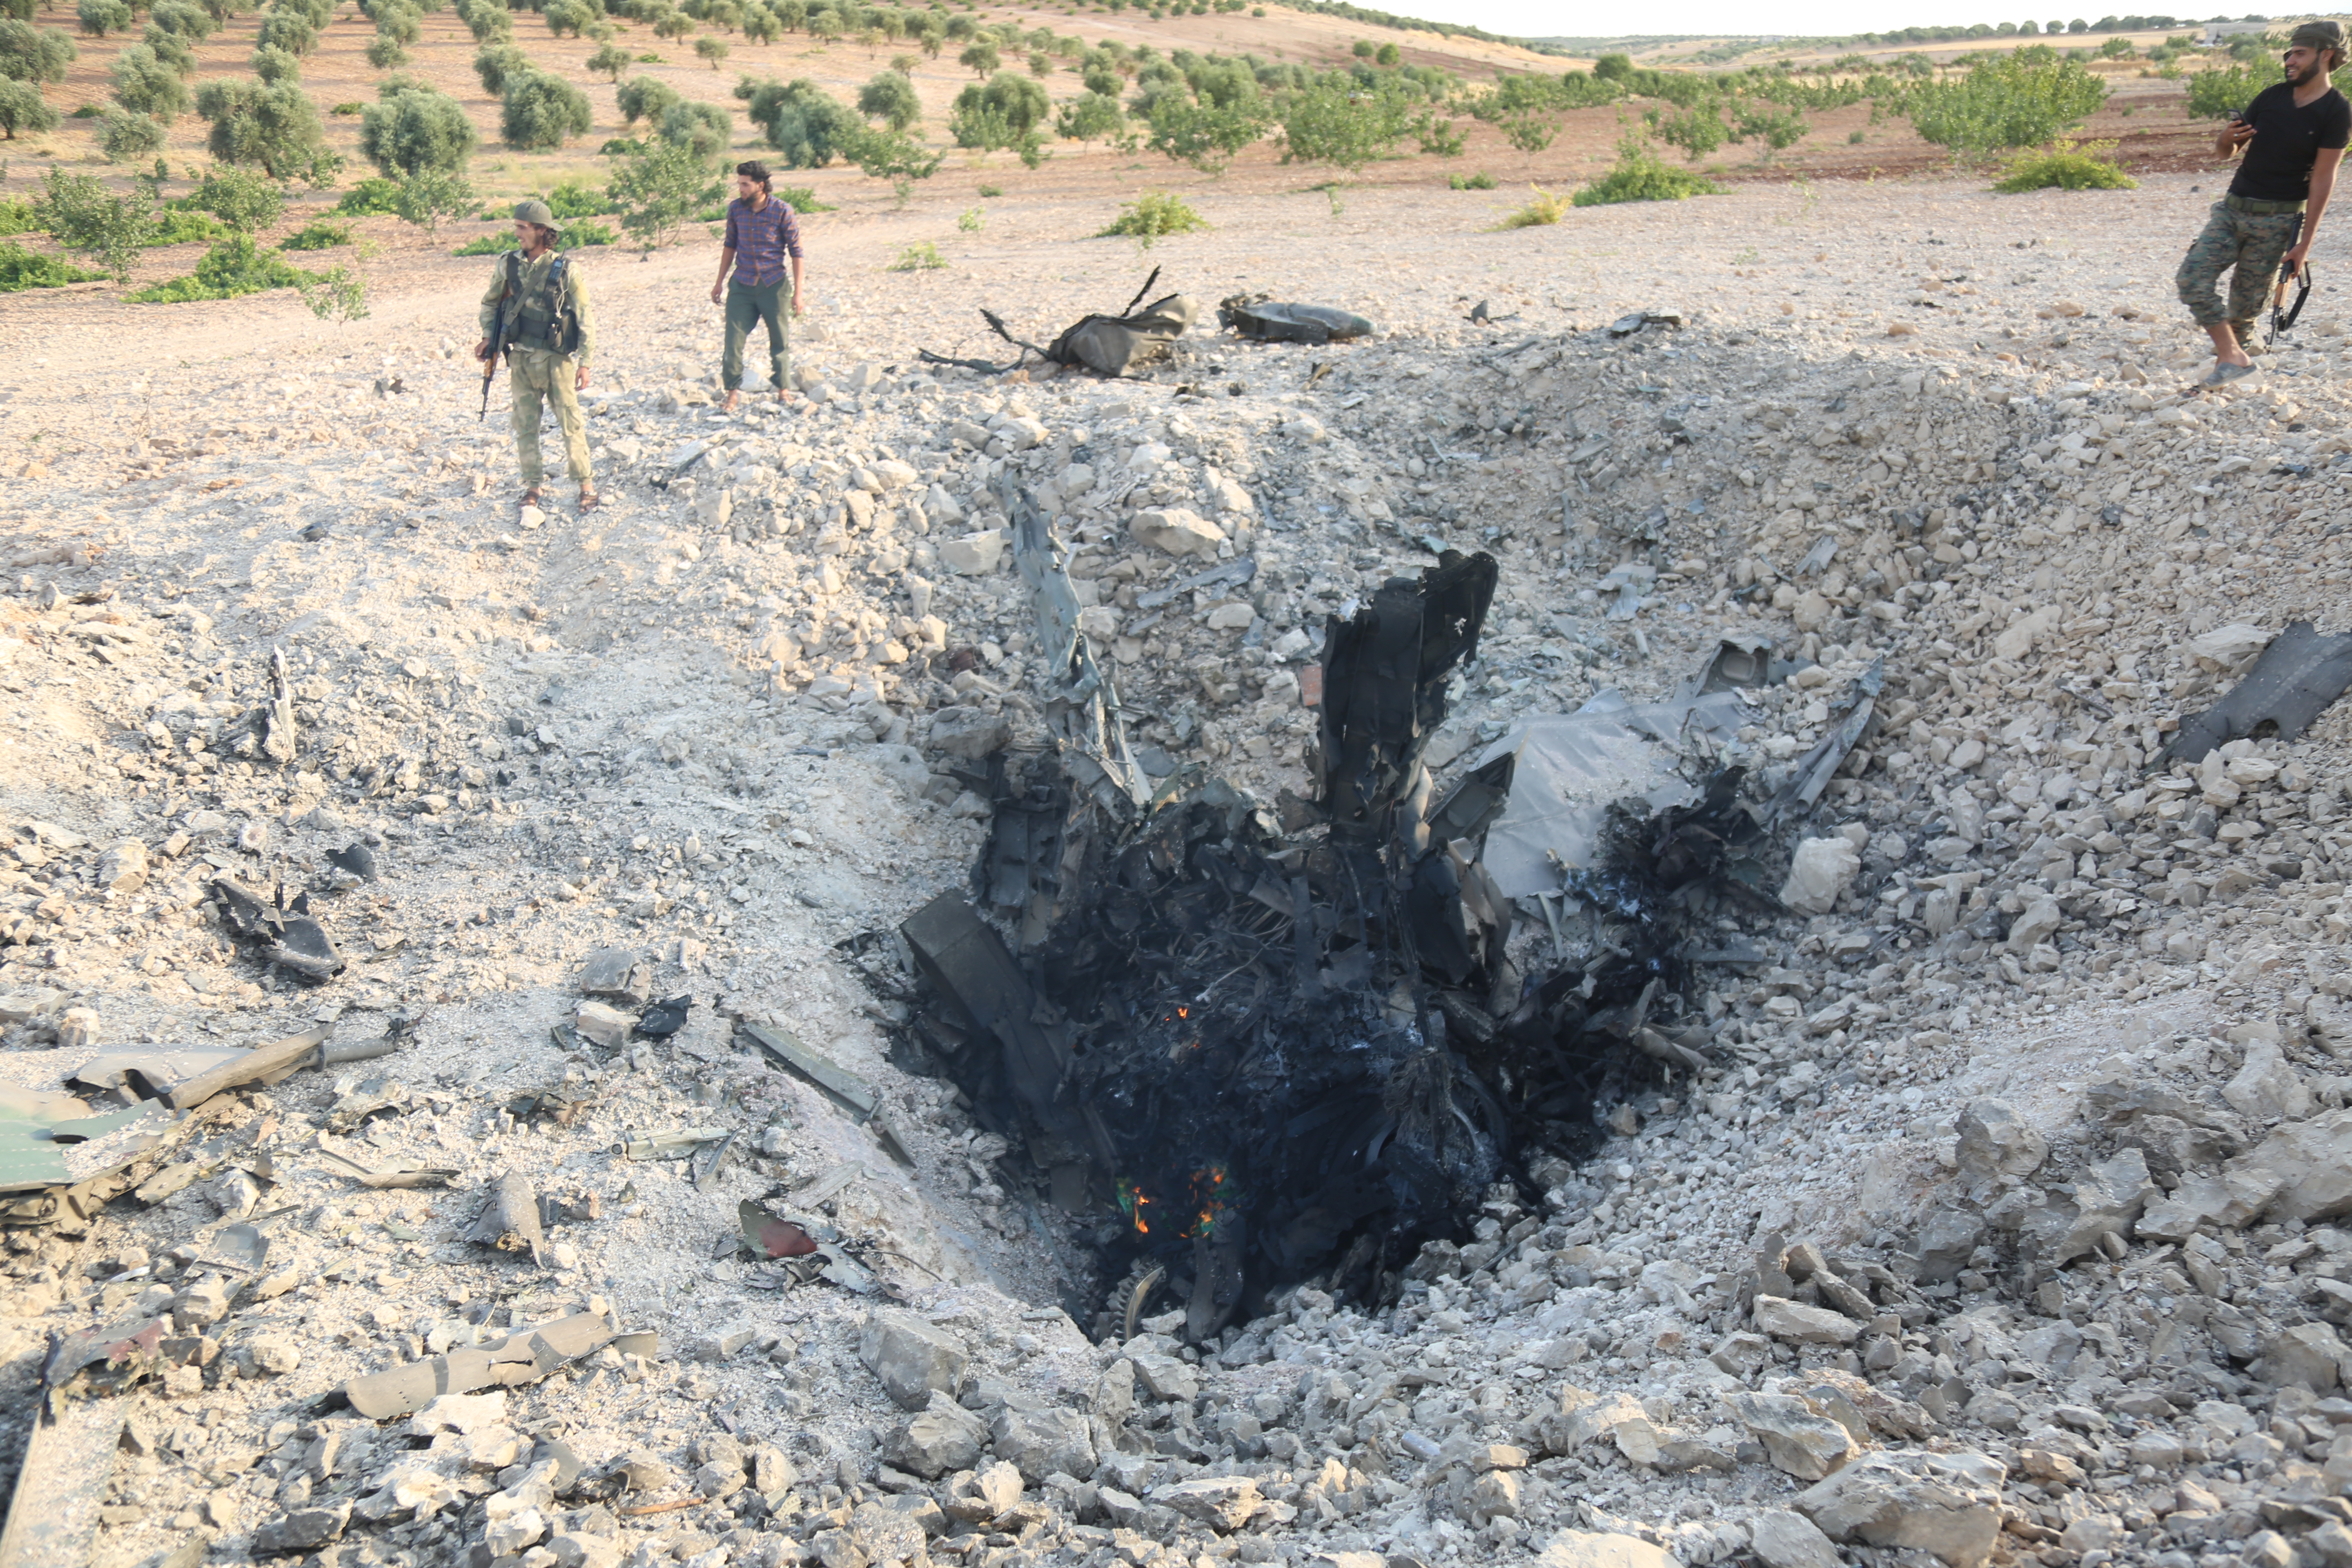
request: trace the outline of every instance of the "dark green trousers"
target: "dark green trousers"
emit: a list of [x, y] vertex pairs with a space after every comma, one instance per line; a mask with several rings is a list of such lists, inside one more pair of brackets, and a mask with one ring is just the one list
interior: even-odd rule
[[725, 308], [726, 334], [722, 376], [724, 389], [732, 393], [741, 385], [746, 339], [755, 321], [765, 321], [773, 384], [780, 390], [786, 386], [789, 369], [788, 318], [790, 307], [789, 279], [760, 287], [730, 279], [727, 289]]

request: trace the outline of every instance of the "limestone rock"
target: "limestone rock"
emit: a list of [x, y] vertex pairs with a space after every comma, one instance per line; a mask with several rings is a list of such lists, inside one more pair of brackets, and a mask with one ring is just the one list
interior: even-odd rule
[[1554, 1534], [1535, 1559], [1535, 1568], [1683, 1568], [1678, 1559], [1661, 1548], [1635, 1536], [1622, 1533], [1564, 1530]]
[[2135, 1227], [2135, 1234], [2143, 1240], [2183, 1242], [2207, 1225], [2238, 1229], [2254, 1221], [2276, 1194], [2279, 1183], [2251, 1171], [2225, 1170], [2220, 1177], [2184, 1175], [2171, 1194], [2149, 1203]]
[[1837, 899], [1861, 867], [1860, 854], [1848, 839], [1838, 837], [1803, 840], [1797, 847], [1780, 896], [1784, 906], [1800, 913], [1824, 914], [1834, 908]]
[[625, 1005], [642, 1008], [649, 1000], [652, 993], [652, 967], [638, 952], [625, 948], [607, 947], [592, 952], [583, 963], [580, 989], [583, 995], [620, 1002]]
[[2004, 1468], [1983, 1456], [1965, 1451], [1950, 1455], [1907, 1452], [1866, 1455], [1798, 1495], [1790, 1505], [1835, 1542], [1927, 1551], [1952, 1568], [1979, 1568], [1990, 1558], [2000, 1528], [2000, 1487]]
[[1190, 1479], [1156, 1488], [1149, 1498], [1181, 1515], [1226, 1534], [1240, 1528], [1258, 1508], [1262, 1500], [1255, 1479], [1239, 1475]]
[[602, 1002], [585, 1000], [577, 1008], [574, 1018], [574, 1029], [581, 1038], [601, 1048], [614, 1050], [625, 1047], [637, 1019], [632, 1015]]
[[2280, 1029], [2273, 1024], [2257, 1021], [2231, 1030], [2228, 1038], [2244, 1048], [2242, 1068], [2221, 1090], [2223, 1099], [2241, 1114], [2254, 1120], [2288, 1119], [2296, 1121], [2309, 1114], [2314, 1103], [2312, 1094], [2283, 1053]]
[[1198, 1375], [1191, 1365], [1176, 1357], [1151, 1353], [1138, 1353], [1129, 1358], [1139, 1381], [1154, 1398], [1163, 1401], [1192, 1401], [1199, 1395]]
[[960, 1386], [969, 1358], [961, 1343], [950, 1334], [912, 1313], [895, 1309], [877, 1309], [867, 1318], [859, 1343], [859, 1358], [877, 1376], [894, 1403], [909, 1411], [927, 1411], [933, 1390], [954, 1395]]
[[1569, 1384], [1562, 1386], [1559, 1410], [1544, 1416], [1538, 1424], [1538, 1435], [1547, 1451], [1556, 1454], [1569, 1454], [1601, 1436], [1612, 1435], [1620, 1425], [1630, 1422], [1648, 1423], [1646, 1414], [1633, 1395], [1622, 1393], [1597, 1396]]
[[347, 1500], [330, 1506], [297, 1508], [258, 1528], [253, 1534], [252, 1548], [257, 1554], [286, 1553], [310, 1551], [338, 1540], [348, 1524], [353, 1505]]
[[1011, 721], [1001, 714], [992, 714], [973, 707], [951, 707], [940, 710], [931, 719], [929, 746], [950, 756], [977, 761], [1007, 745], [1012, 738]]
[[2230, 1175], [2245, 1178], [2252, 1188], [2272, 1184], [2272, 1195], [2265, 1200], [2266, 1217], [2274, 1221], [2299, 1220], [2308, 1223], [2352, 1213], [2352, 1108], [2324, 1112], [2308, 1120], [2284, 1125], [2227, 1168]]
[[1773, 1510], [1757, 1515], [1748, 1522], [1754, 1553], [1769, 1568], [1841, 1568], [1841, 1560], [1832, 1542], [1816, 1525], [1801, 1514], [1785, 1510]]
[[1754, 1317], [1757, 1331], [1771, 1337], [1798, 1343], [1852, 1344], [1859, 1335], [1862, 1325], [1845, 1315], [1828, 1309], [1810, 1306], [1780, 1297], [1765, 1295], [1755, 1298]]
[[938, 560], [949, 570], [960, 575], [975, 576], [992, 574], [1003, 560], [1008, 545], [1008, 536], [1004, 530], [988, 530], [941, 542], [937, 547]]
[[98, 886], [108, 890], [125, 893], [135, 891], [145, 884], [149, 872], [149, 859], [145, 845], [137, 839], [125, 839], [110, 847], [101, 858], [98, 871]]
[[1736, 1418], [1754, 1435], [1775, 1467], [1803, 1480], [1818, 1480], [1836, 1471], [1856, 1451], [1852, 1436], [1842, 1425], [1815, 1412], [1806, 1401], [1792, 1395], [1742, 1393], [1725, 1395], [1725, 1402]]
[[99, 1043], [101, 1027], [100, 1016], [95, 1009], [84, 1005], [66, 1008], [56, 1025], [57, 1040], [60, 1048], [78, 1051], [91, 1048]]
[[1184, 508], [1139, 510], [1130, 527], [1139, 542], [1174, 556], [1213, 555], [1217, 546], [1228, 537], [1220, 526]]
[[2007, 938], [2007, 946], [2011, 952], [2021, 954], [2028, 953], [2037, 944], [2046, 941], [2056, 932], [2063, 919], [2063, 910], [2054, 899], [2044, 897], [2033, 900], [2011, 923]]
[[1008, 1405], [999, 1412], [990, 1428], [993, 1447], [999, 1457], [1013, 1465], [1032, 1482], [1040, 1483], [1055, 1472], [1081, 1476], [1091, 1474], [1097, 1461], [1087, 1417], [1078, 1411], [1060, 1408], [1024, 1412]]
[[2263, 1372], [2265, 1381], [2277, 1387], [2300, 1386], [2324, 1396], [2339, 1385], [2347, 1361], [2352, 1354], [2332, 1327], [2323, 1322], [2313, 1322], [2288, 1328], [2273, 1336], [2263, 1346]]
[[1957, 1156], [1961, 1171], [1974, 1177], [1988, 1178], [2001, 1175], [2027, 1175], [2039, 1169], [2048, 1153], [2047, 1139], [2022, 1121], [2006, 1101], [1988, 1098], [1970, 1102], [1958, 1120]]
[[927, 1407], [893, 1429], [885, 1441], [884, 1457], [894, 1467], [929, 1480], [950, 1471], [971, 1468], [977, 1463], [988, 1436], [987, 1424], [975, 1413], [965, 1409], [946, 1393], [933, 1390]]
[[2124, 1147], [2105, 1162], [2085, 1168], [2075, 1178], [2072, 1197], [2053, 1193], [2045, 1205], [2028, 1212], [2020, 1226], [2020, 1238], [2046, 1267], [2055, 1268], [2095, 1248], [2106, 1235], [2128, 1236], [2148, 1200], [2161, 1192], [2149, 1176], [2144, 1153], [2138, 1148]]

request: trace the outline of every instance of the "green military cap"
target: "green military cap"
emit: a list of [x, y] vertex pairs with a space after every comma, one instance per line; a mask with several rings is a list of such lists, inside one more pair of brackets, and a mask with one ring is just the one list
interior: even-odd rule
[[2347, 47], [2345, 31], [2341, 22], [2326, 19], [2316, 19], [2304, 22], [2295, 27], [2290, 37], [2290, 47], [2307, 46], [2316, 48], [2341, 51]]
[[535, 199], [522, 201], [516, 205], [512, 214], [514, 220], [532, 223], [546, 227], [554, 227], [556, 220], [548, 203]]

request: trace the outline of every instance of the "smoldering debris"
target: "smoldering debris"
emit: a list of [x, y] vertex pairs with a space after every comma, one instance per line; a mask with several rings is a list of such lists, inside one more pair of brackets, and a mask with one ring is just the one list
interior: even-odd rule
[[[1717, 754], [1741, 717], [1736, 691], [1638, 708], [1611, 695], [1565, 721], [1554, 755], [1571, 754], [1570, 734], [1609, 734], [1624, 749], [1621, 775], [1580, 820], [1580, 863], [1564, 866], [1534, 832], [1513, 842], [1510, 873], [1545, 872], [1523, 888], [1496, 879], [1494, 829], [1520, 797], [1559, 789], [1556, 770], [1519, 767], [1528, 739], [1505, 740], [1440, 798], [1422, 755], [1445, 715], [1447, 679], [1475, 657], [1498, 571], [1492, 557], [1447, 554], [1416, 579], [1392, 578], [1327, 632], [1316, 797], [1265, 805], [1219, 781], [1169, 781], [1148, 798], [1127, 759], [1115, 689], [1076, 634], [1056, 636], [1055, 562], [1024, 560], [1061, 683], [1049, 700], [1050, 752], [988, 759], [998, 813], [969, 898], [942, 893], [901, 924], [917, 1006], [909, 1032], [972, 1100], [983, 1125], [1029, 1152], [1058, 1205], [1090, 1221], [1109, 1277], [1139, 1280], [1161, 1268], [1197, 1342], [1293, 1280], [1374, 1299], [1392, 1294], [1419, 1249], [1483, 1216], [1517, 1221], [1535, 1162], [1595, 1143], [1603, 1112], [1635, 1090], [1687, 1078], [1709, 1065], [1710, 1033], [1686, 1002], [1698, 951], [1722, 954], [1715, 921], [1730, 909], [1768, 914], [1769, 802]], [[1514, 928], [1526, 908], [1541, 910], [1550, 942], [1513, 947]], [[1772, 799], [1803, 800], [1812, 772], [1800, 767]], [[1854, 735], [1869, 723], [1868, 690], [1849, 700]], [[1746, 648], [1738, 667], [1760, 676], [1769, 660]]]

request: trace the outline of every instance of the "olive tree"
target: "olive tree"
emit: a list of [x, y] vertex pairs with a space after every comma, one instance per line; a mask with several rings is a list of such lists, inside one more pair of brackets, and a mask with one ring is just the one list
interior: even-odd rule
[[590, 130], [593, 119], [591, 106], [584, 93], [562, 79], [531, 68], [507, 77], [501, 94], [501, 132], [508, 144], [521, 150], [551, 150]]
[[225, 163], [257, 164], [276, 179], [306, 172], [314, 184], [329, 176], [341, 162], [326, 147], [323, 128], [314, 105], [297, 82], [284, 81], [267, 86], [244, 80], [222, 79], [207, 83], [197, 95], [196, 113], [211, 124], [206, 144], [214, 158]]
[[20, 131], [38, 133], [55, 129], [58, 122], [58, 113], [45, 100], [37, 85], [30, 81], [0, 77], [0, 132], [12, 141]]
[[122, 49], [110, 68], [116, 101], [129, 110], [152, 116], [167, 123], [188, 110], [191, 98], [185, 83], [176, 69], [144, 43]]
[[658, 125], [664, 112], [669, 106], [681, 100], [680, 95], [666, 83], [647, 76], [640, 75], [617, 87], [616, 99], [625, 128], [633, 126], [641, 119]]
[[411, 86], [362, 110], [359, 150], [388, 178], [406, 178], [426, 170], [461, 172], [475, 149], [477, 138], [473, 125], [457, 100], [445, 93], [422, 86]]
[[60, 29], [36, 27], [27, 21], [0, 18], [0, 78], [33, 83], [65, 81], [68, 68], [79, 52], [70, 37]]

